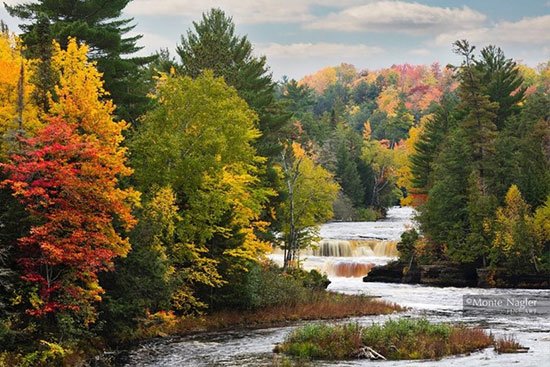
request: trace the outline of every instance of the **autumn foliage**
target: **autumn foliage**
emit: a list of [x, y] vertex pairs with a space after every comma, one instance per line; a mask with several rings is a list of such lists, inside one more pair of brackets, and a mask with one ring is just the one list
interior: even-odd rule
[[23, 153], [12, 156], [12, 163], [3, 166], [10, 176], [3, 184], [11, 187], [15, 195], [25, 206], [37, 224], [32, 229], [30, 235], [19, 240], [22, 256], [19, 261], [24, 270], [23, 279], [38, 285], [38, 299], [34, 300], [30, 313], [35, 315], [67, 309], [89, 308], [92, 302], [100, 300], [102, 291], [98, 284], [97, 272], [111, 268], [113, 257], [124, 255], [129, 251], [129, 243], [116, 232], [113, 223], [119, 220], [127, 229], [134, 223], [128, 208], [116, 187], [116, 170], [102, 164], [101, 156], [107, 154], [105, 148], [95, 141], [77, 133], [77, 126], [57, 117], [52, 119], [36, 137], [22, 140]]
[[22, 279], [37, 287], [29, 296], [29, 314], [40, 315], [63, 310], [82, 311], [84, 323], [92, 322], [95, 318], [93, 303], [100, 300], [103, 291], [98, 282], [98, 272], [111, 269], [114, 256], [123, 256], [130, 250], [130, 243], [118, 232], [130, 229], [134, 224], [130, 203], [138, 196], [133, 191], [120, 189], [118, 179], [131, 173], [124, 163], [124, 150], [119, 146], [125, 124], [113, 122], [111, 101], [100, 100], [104, 93], [99, 73], [86, 57], [87, 48], [71, 40], [66, 51], [56, 46], [54, 64], [60, 75], [60, 85], [55, 89], [59, 98], [52, 102], [51, 117], [46, 118], [45, 125], [34, 137], [26, 138], [20, 137], [18, 152], [11, 155], [9, 162], [1, 166], [7, 177], [1, 184], [12, 189], [13, 194], [30, 215], [34, 224], [29, 234], [18, 241], [21, 255], [18, 261], [23, 270]]

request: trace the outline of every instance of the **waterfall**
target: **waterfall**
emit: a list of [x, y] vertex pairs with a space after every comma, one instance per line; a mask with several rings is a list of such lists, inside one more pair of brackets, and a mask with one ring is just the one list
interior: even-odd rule
[[[414, 224], [411, 219], [415, 211], [410, 208], [393, 208], [388, 211], [388, 215], [386, 219], [374, 222], [332, 222], [323, 225], [319, 233], [321, 237], [320, 241], [309, 248], [301, 250], [299, 254], [301, 265], [306, 271], [314, 269], [333, 277], [361, 277], [366, 275], [372, 267], [386, 264], [399, 256], [397, 245], [402, 232]], [[279, 248], [274, 248], [269, 258], [279, 265], [283, 265], [283, 251]]]
[[329, 239], [322, 239], [314, 248], [303, 251], [302, 254], [307, 255], [327, 257], [397, 257], [398, 253], [395, 241], [379, 240], [351, 240]]
[[323, 269], [329, 276], [344, 277], [362, 277], [368, 274], [368, 273], [375, 264], [356, 261], [330, 261], [325, 264]]

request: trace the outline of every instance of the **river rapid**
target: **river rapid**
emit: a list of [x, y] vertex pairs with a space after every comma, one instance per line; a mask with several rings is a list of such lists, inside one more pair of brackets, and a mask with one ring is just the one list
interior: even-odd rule
[[[312, 250], [303, 255], [303, 266], [327, 272], [331, 281], [330, 291], [352, 294], [363, 294], [376, 296], [409, 308], [406, 312], [392, 315], [351, 318], [340, 322], [352, 321], [367, 325], [398, 317], [424, 317], [435, 322], [454, 322], [483, 327], [496, 335], [512, 335], [523, 345], [530, 348], [528, 353], [499, 355], [491, 348], [466, 356], [449, 357], [439, 361], [372, 361], [362, 360], [347, 362], [317, 362], [311, 365], [320, 366], [493, 366], [550, 367], [550, 315], [534, 315], [514, 316], [491, 314], [487, 312], [474, 315], [463, 314], [463, 295], [534, 297], [550, 301], [550, 291], [544, 290], [455, 288], [451, 287], [441, 288], [417, 285], [378, 283], [363, 283], [362, 276], [371, 266], [386, 263], [396, 257], [395, 242], [403, 231], [412, 226], [413, 211], [408, 208], [391, 208], [387, 219], [375, 222], [349, 223], [328, 223], [321, 228], [322, 241], [318, 249]], [[145, 343], [129, 352], [118, 366], [168, 367], [188, 366], [275, 366], [277, 358], [272, 352], [274, 345], [280, 343], [298, 324], [290, 327], [205, 333], [191, 336], [162, 338]], [[281, 254], [275, 253], [271, 256], [274, 261], [282, 261]]]

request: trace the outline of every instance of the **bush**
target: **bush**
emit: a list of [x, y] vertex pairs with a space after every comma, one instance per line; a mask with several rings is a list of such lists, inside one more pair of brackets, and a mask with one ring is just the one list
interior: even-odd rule
[[375, 221], [382, 218], [383, 217], [383, 213], [371, 208], [361, 208], [356, 210], [356, 216], [354, 219], [357, 221]]
[[235, 274], [225, 287], [213, 290], [207, 302], [212, 310], [228, 309], [254, 310], [286, 304], [297, 304], [306, 300], [310, 297], [310, 290], [325, 289], [330, 282], [327, 277], [314, 270], [310, 272], [299, 269], [290, 269], [286, 271], [269, 261], [263, 264], [253, 263], [249, 264], [248, 271]]

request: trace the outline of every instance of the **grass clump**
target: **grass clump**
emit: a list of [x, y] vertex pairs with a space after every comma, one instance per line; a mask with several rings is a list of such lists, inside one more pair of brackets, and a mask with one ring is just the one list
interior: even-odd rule
[[504, 337], [497, 339], [494, 344], [495, 350], [499, 353], [520, 353], [527, 352], [529, 348], [523, 346], [512, 336], [504, 336]]
[[323, 325], [319, 324], [307, 325], [292, 332], [281, 345], [277, 346], [276, 351], [303, 359], [314, 359], [341, 360], [358, 358], [362, 355], [361, 350], [367, 347], [371, 348], [389, 360], [439, 359], [446, 356], [470, 353], [495, 345], [509, 345], [500, 339], [495, 341], [493, 337], [483, 329], [467, 327], [461, 325], [441, 324], [431, 323], [425, 319], [404, 319], [390, 320], [381, 325], [376, 324], [366, 327], [354, 324]]

